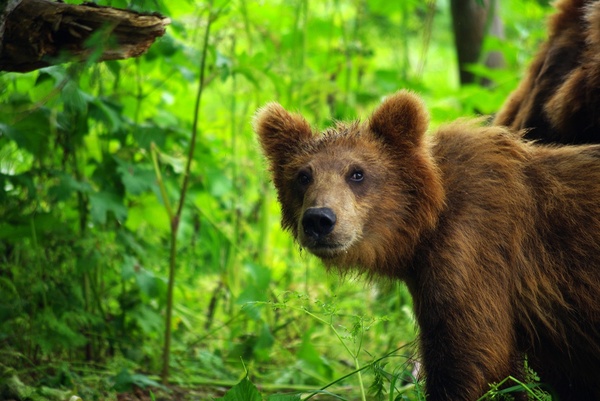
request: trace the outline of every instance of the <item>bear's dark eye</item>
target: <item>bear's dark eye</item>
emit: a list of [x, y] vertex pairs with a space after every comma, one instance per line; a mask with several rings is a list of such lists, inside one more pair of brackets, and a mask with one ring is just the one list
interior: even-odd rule
[[297, 179], [298, 183], [303, 186], [305, 186], [309, 184], [312, 180], [311, 174], [310, 173], [305, 171], [302, 171], [298, 174]]
[[361, 182], [364, 178], [364, 173], [363, 171], [359, 169], [354, 169], [356, 170], [353, 170], [349, 177], [350, 180], [354, 182]]

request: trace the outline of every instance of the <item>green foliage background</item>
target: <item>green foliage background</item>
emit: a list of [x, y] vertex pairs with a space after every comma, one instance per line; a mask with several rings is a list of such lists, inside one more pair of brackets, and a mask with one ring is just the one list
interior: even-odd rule
[[[486, 48], [503, 51], [507, 68], [493, 72], [476, 65], [475, 71], [494, 80], [493, 87], [459, 87], [447, 0], [437, 2], [366, 0], [231, 0], [166, 2], [162, 0], [114, 0], [99, 3], [161, 13], [173, 19], [165, 35], [142, 57], [125, 61], [54, 66], [26, 74], [0, 73], [0, 365], [35, 385], [61, 386], [93, 399], [108, 396], [122, 384], [153, 385], [128, 372], [140, 372], [152, 378], [160, 372], [168, 270], [170, 223], [157, 179], [160, 175], [171, 203], [178, 201], [191, 134], [203, 34], [210, 13], [216, 15], [209, 39], [206, 79], [199, 115], [199, 137], [192, 164], [190, 186], [177, 238], [178, 247], [170, 382], [201, 391], [200, 398], [219, 395], [217, 388], [228, 388], [248, 374], [264, 392], [291, 391], [308, 393], [335, 382], [328, 390], [348, 399], [358, 399], [361, 389], [372, 385], [372, 398], [395, 393], [416, 399], [420, 392], [411, 383], [414, 325], [408, 292], [398, 283], [369, 283], [351, 277], [341, 280], [299, 249], [279, 227], [279, 209], [250, 126], [255, 109], [273, 99], [304, 115], [318, 128], [338, 119], [364, 119], [383, 96], [405, 87], [422, 94], [431, 112], [434, 126], [458, 117], [495, 112], [520, 80], [522, 72], [545, 36], [545, 16], [551, 11], [544, 2], [504, 0], [501, 5], [506, 40], [486, 40]], [[341, 381], [336, 380], [366, 366], [371, 368]]]

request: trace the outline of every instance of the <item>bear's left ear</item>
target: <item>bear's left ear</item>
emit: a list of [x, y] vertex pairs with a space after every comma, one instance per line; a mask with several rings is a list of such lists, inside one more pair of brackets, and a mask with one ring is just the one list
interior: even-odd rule
[[299, 146], [302, 142], [307, 141], [312, 137], [312, 131], [310, 126], [306, 120], [298, 115], [289, 113], [278, 103], [272, 102], [258, 110], [253, 120], [253, 126], [254, 130], [258, 135], [261, 146], [265, 155], [269, 160], [277, 165], [281, 165], [291, 155], [297, 152]]
[[416, 95], [410, 92], [403, 90], [385, 99], [381, 105], [376, 109], [370, 119], [369, 128], [373, 132], [385, 142], [397, 149], [409, 149], [420, 145], [422, 139], [428, 127], [429, 121], [429, 115], [421, 99]]

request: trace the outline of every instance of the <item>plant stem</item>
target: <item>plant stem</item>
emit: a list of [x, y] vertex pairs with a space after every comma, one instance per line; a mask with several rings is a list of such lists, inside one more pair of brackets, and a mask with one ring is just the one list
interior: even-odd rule
[[[281, 304], [282, 307], [290, 308], [301, 311], [323, 324], [328, 326], [333, 332], [342, 345], [353, 359], [355, 364], [355, 370], [344, 376], [328, 384], [320, 389], [309, 394], [304, 400], [307, 400], [323, 391], [327, 388], [357, 373], [361, 395], [361, 401], [367, 401], [366, 392], [362, 376], [362, 371], [373, 366], [382, 360], [390, 357], [403, 347], [400, 347], [373, 361], [361, 367], [358, 356], [362, 347], [362, 336], [356, 352], [353, 352], [348, 346], [331, 321], [328, 321], [311, 312], [304, 307], [296, 307], [284, 304]], [[270, 303], [262, 302], [252, 302], [248, 304], [253, 304], [257, 305], [261, 304], [266, 305]], [[363, 326], [360, 331], [364, 330]]]
[[[305, 401], [324, 391], [324, 390], [333, 385], [340, 382], [353, 375], [361, 372], [369, 368], [383, 360], [392, 357], [394, 353], [400, 350], [402, 347], [401, 347], [389, 352], [383, 356], [349, 373], [322, 387], [318, 390], [312, 392], [304, 399]], [[402, 388], [399, 392], [403, 392], [412, 387], [412, 385], [407, 385]], [[363, 393], [361, 398], [365, 399], [365, 394]]]
[[173, 295], [176, 265], [177, 247], [177, 234], [182, 213], [189, 184], [189, 177], [197, 139], [199, 115], [202, 95], [205, 85], [205, 78], [206, 60], [210, 30], [212, 23], [216, 17], [213, 13], [213, 1], [211, 0], [208, 6], [208, 18], [204, 34], [200, 65], [199, 70], [199, 80], [195, 103], [192, 131], [183, 181], [181, 188], [178, 206], [175, 215], [170, 216], [171, 220], [171, 235], [168, 284], [167, 291], [166, 316], [165, 323], [165, 334], [164, 341], [161, 379], [163, 384], [167, 384], [169, 375], [170, 348], [172, 327], [171, 329], [173, 302]]
[[356, 352], [352, 352], [342, 337], [335, 328], [332, 322], [328, 322], [314, 314], [310, 312], [304, 308], [301, 308], [305, 313], [319, 321], [329, 326], [330, 328], [343, 346], [353, 359], [355, 364], [355, 369], [354, 373], [357, 373], [360, 388], [361, 392], [361, 397], [362, 401], [366, 401], [366, 394], [363, 381], [361, 372], [364, 368], [360, 366], [360, 364], [358, 357], [359, 352], [362, 345], [362, 341], [359, 347]]

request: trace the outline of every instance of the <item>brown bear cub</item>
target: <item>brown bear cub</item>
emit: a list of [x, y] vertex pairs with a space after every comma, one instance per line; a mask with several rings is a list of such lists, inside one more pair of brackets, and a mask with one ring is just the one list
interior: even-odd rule
[[420, 331], [420, 346], [429, 400], [475, 400], [489, 389], [488, 383], [498, 382], [510, 375], [523, 378], [524, 358], [562, 400], [600, 400], [600, 146], [548, 147], [523, 141], [519, 135], [499, 127], [481, 127], [475, 122], [455, 122], [427, 136], [428, 115], [420, 99], [409, 92], [400, 92], [384, 101], [366, 123], [339, 124], [319, 135], [299, 115], [291, 114], [274, 102], [258, 111], [253, 124], [269, 163], [282, 208], [282, 225], [290, 230], [301, 246], [322, 259], [325, 265], [345, 271], [352, 270], [404, 280], [412, 294]]

